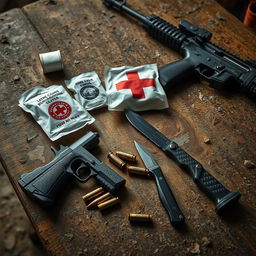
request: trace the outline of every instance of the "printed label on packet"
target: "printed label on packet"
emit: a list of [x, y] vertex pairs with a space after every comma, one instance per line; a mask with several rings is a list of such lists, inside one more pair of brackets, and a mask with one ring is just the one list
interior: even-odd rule
[[91, 110], [102, 107], [106, 105], [106, 93], [96, 72], [94, 71], [92, 72], [84, 73], [74, 77], [73, 78], [69, 80], [65, 80], [65, 85], [66, 83], [67, 88], [74, 92], [74, 96], [77, 101], [87, 110]]
[[95, 120], [79, 103], [70, 96], [63, 86], [57, 85], [53, 85], [46, 88], [38, 86], [32, 88], [26, 91], [20, 96], [19, 101], [19, 105], [24, 111], [29, 112], [40, 125], [44, 131], [48, 136], [53, 141], [58, 139], [63, 136], [73, 132], [83, 127], [87, 124], [92, 124]]

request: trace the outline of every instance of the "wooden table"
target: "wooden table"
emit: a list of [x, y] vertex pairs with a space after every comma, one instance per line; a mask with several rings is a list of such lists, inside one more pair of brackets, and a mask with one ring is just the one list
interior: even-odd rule
[[[171, 91], [168, 97], [170, 106], [168, 110], [144, 112], [142, 116], [167, 136], [176, 140], [186, 151], [203, 164], [205, 168], [231, 191], [238, 191], [243, 195], [234, 211], [221, 218], [216, 215], [213, 203], [196, 187], [191, 178], [172, 161], [132, 127], [126, 120], [122, 112], [108, 112], [106, 108], [91, 112], [97, 122], [53, 143], [50, 141], [30, 115], [25, 113], [18, 106], [18, 98], [26, 89], [38, 85], [64, 84], [64, 79], [85, 72], [95, 70], [103, 81], [104, 66], [140, 65], [148, 63], [156, 63], [160, 66], [181, 58], [178, 54], [149, 37], [139, 24], [104, 7], [101, 0], [64, 0], [48, 1], [42, 0], [21, 9], [15, 9], [0, 15], [0, 34], [7, 37], [2, 37], [0, 48], [0, 84], [1, 88], [0, 101], [1, 132], [0, 142], [1, 162], [25, 210], [49, 255], [184, 255], [188, 254], [215, 255], [256, 255], [256, 198], [255, 189], [256, 171], [243, 166], [245, 160], [255, 161], [256, 142], [256, 107], [254, 102], [243, 95], [227, 95], [210, 88], [206, 82], [191, 81]], [[91, 180], [85, 184], [73, 184], [64, 190], [62, 197], [53, 210], [45, 210], [32, 201], [22, 192], [17, 183], [20, 174], [30, 171], [49, 162], [54, 156], [49, 146], [69, 145], [90, 130], [100, 132], [100, 143], [92, 153], [122, 175], [127, 181], [125, 189], [120, 193], [121, 205], [105, 213], [86, 209], [81, 196], [98, 186]], [[256, 59], [256, 37], [235, 18], [224, 10], [213, 0], [206, 1], [194, 0], [187, 2], [180, 0], [132, 0], [128, 3], [137, 10], [145, 14], [155, 13], [176, 26], [180, 19], [186, 19], [213, 32], [213, 42], [245, 59]], [[135, 151], [132, 140], [137, 140], [152, 152], [162, 169], [186, 218], [186, 225], [181, 229], [175, 229], [170, 225], [167, 215], [158, 198], [156, 187], [153, 180], [130, 176], [121, 172], [107, 161], [107, 153], [111, 150]], [[66, 72], [44, 76], [41, 69], [38, 53], [61, 49]], [[153, 225], [131, 225], [126, 217], [132, 212], [143, 212], [153, 215]], [[210, 145], [204, 142], [205, 138], [210, 138]]]

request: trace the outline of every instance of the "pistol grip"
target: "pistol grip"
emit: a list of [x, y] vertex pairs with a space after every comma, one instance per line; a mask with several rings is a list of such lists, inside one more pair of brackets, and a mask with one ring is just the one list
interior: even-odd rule
[[74, 156], [72, 151], [69, 149], [65, 153], [65, 155], [60, 155], [54, 158], [51, 162], [44, 166], [38, 168], [31, 172], [24, 174], [22, 174], [18, 182], [22, 189], [41, 204], [46, 207], [49, 207], [53, 205], [55, 200], [70, 179], [69, 180], [70, 174], [66, 170], [67, 164], [71, 161]]
[[195, 66], [193, 62], [188, 58], [184, 58], [184, 59], [168, 64], [165, 65], [159, 68], [159, 80], [165, 91], [166, 93], [170, 88], [170, 87], [180, 83], [190, 78], [195, 72]]

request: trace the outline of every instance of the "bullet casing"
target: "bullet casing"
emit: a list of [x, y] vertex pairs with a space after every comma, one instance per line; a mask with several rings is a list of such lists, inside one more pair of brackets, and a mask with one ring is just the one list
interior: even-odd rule
[[127, 169], [130, 175], [131, 174], [137, 174], [141, 175], [150, 176], [150, 173], [148, 169], [146, 168], [134, 166], [128, 166]]
[[114, 152], [110, 152], [108, 155], [108, 157], [110, 161], [111, 162], [121, 169], [124, 169], [126, 167], [126, 163], [121, 159], [117, 156], [112, 153]]
[[116, 198], [113, 198], [109, 200], [99, 204], [98, 207], [100, 210], [103, 210], [112, 206], [120, 202], [119, 198], [118, 197], [114, 197]]
[[148, 214], [140, 214], [130, 213], [128, 219], [129, 217], [129, 221], [134, 222], [132, 221], [137, 222], [148, 222], [152, 221], [152, 216]]
[[88, 193], [82, 197], [85, 202], [86, 202], [104, 193], [104, 189], [101, 187], [99, 188], [98, 188]]
[[100, 204], [112, 198], [113, 197], [109, 192], [107, 193], [106, 193], [97, 198], [89, 204], [87, 205], [87, 209], [90, 209], [98, 205], [99, 204]]
[[115, 154], [120, 158], [124, 160], [130, 161], [131, 162], [135, 162], [136, 160], [136, 155], [132, 154], [133, 153], [128, 153], [120, 151], [116, 151]]

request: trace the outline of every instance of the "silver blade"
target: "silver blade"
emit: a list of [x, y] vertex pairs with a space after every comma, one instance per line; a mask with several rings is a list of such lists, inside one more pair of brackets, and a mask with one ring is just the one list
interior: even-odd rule
[[142, 145], [135, 141], [134, 140], [135, 146], [136, 148], [142, 160], [143, 160], [144, 164], [149, 170], [150, 171], [154, 169], [159, 167], [159, 166], [155, 160], [154, 159], [150, 152], [143, 147]]

